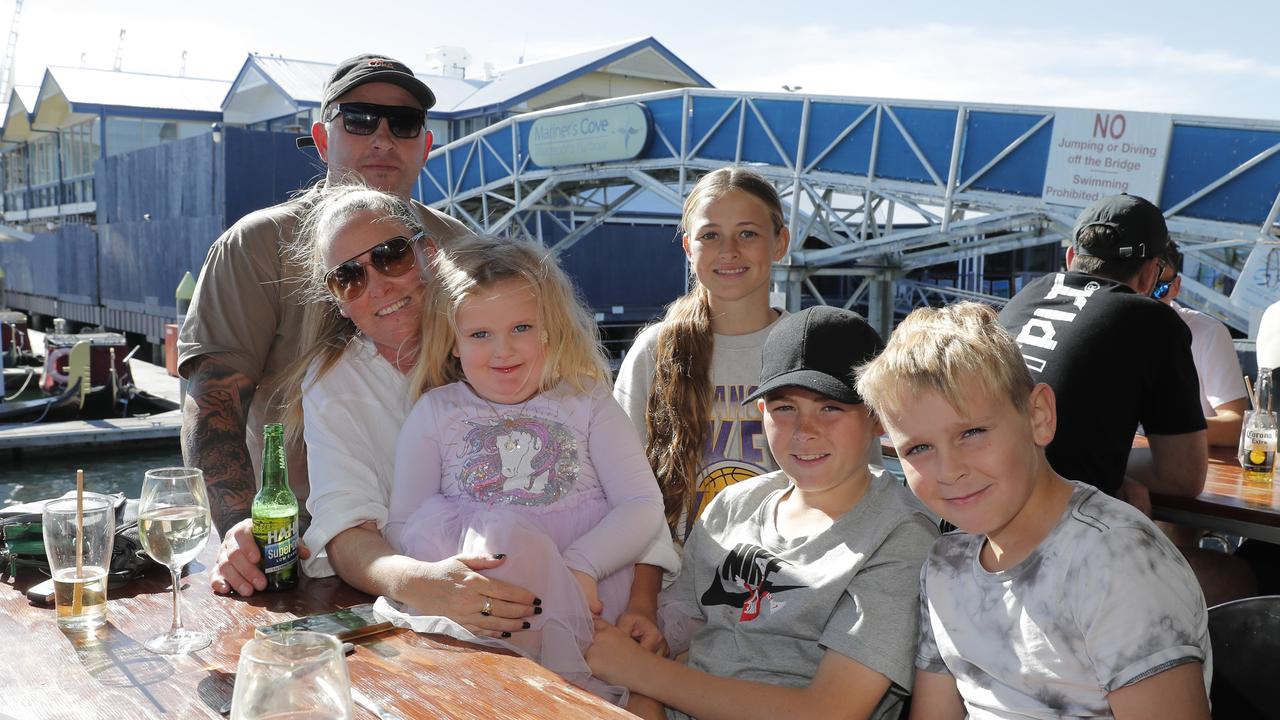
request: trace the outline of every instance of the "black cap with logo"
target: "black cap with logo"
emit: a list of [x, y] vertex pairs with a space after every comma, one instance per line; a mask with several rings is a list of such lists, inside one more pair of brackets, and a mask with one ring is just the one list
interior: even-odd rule
[[[424, 112], [434, 106], [436, 99], [429, 87], [414, 75], [408, 66], [398, 60], [379, 54], [362, 54], [340, 62], [326, 82], [321, 108], [322, 112], [341, 96], [361, 85], [373, 82], [391, 83], [404, 89], [419, 101]], [[297, 139], [298, 148], [315, 145], [309, 135]]]
[[855, 371], [858, 366], [872, 359], [884, 349], [884, 344], [877, 332], [858, 313], [830, 306], [814, 306], [780, 320], [770, 333], [763, 348], [764, 359], [759, 386], [743, 403], [750, 402], [780, 387], [797, 386], [845, 403], [863, 403], [855, 388]]
[[[1126, 194], [1103, 197], [1084, 210], [1078, 218], [1074, 234], [1073, 248], [1076, 254], [1106, 260], [1119, 260], [1133, 258], [1150, 258], [1159, 256], [1165, 251], [1170, 239], [1163, 213], [1155, 205], [1141, 197]], [[1081, 246], [1080, 233], [1088, 227], [1103, 227], [1113, 232], [1096, 234], [1087, 247]]]

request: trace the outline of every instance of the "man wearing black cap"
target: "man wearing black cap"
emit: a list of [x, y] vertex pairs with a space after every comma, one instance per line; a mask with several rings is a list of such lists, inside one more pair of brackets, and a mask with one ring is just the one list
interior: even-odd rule
[[[179, 369], [189, 383], [182, 433], [185, 464], [203, 468], [214, 521], [223, 534], [248, 516], [260, 467], [262, 424], [281, 419], [281, 393], [276, 392], [288, 366], [297, 357], [303, 309], [298, 300], [303, 269], [288, 259], [285, 250], [296, 238], [300, 217], [311, 201], [310, 194], [242, 217], [210, 247], [179, 342]], [[409, 197], [431, 146], [431, 133], [425, 130], [425, 113], [436, 102], [432, 91], [402, 63], [384, 56], [365, 54], [340, 63], [326, 83], [319, 119], [298, 146], [314, 145], [327, 165], [327, 181], [353, 173], [374, 188]], [[467, 232], [459, 222], [415, 203], [427, 233], [438, 243]], [[305, 452], [297, 446], [289, 448], [289, 480], [302, 507], [308, 493]]]
[[[1100, 199], [1081, 214], [1066, 254], [1067, 272], [1050, 274], [1024, 287], [1000, 313], [1000, 323], [1015, 337], [1035, 381], [1050, 384], [1057, 398], [1058, 432], [1046, 451], [1050, 464], [1061, 476], [1093, 485], [1142, 505], [1145, 493], [1125, 481], [1127, 477], [1157, 492], [1195, 497], [1203, 488], [1207, 466], [1206, 424], [1199, 405], [1198, 384], [1187, 327], [1170, 308], [1149, 297], [1162, 272], [1169, 236], [1162, 212], [1144, 198], [1123, 194]], [[1144, 426], [1151, 449], [1131, 449], [1138, 423]]]

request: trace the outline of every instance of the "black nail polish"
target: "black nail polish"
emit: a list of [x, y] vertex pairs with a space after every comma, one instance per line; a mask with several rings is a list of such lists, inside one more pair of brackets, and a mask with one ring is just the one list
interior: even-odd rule
[[530, 629], [531, 625], [531, 623], [525, 620], [522, 624], [522, 629]]
[[534, 614], [541, 614], [544, 610], [540, 607], [535, 607], [534, 610]]
[[497, 560], [500, 560], [505, 559], [506, 555], [505, 553], [495, 553], [492, 557]]
[[542, 600], [539, 598], [535, 598], [532, 603], [535, 606], [539, 606], [542, 604]]
[[510, 638], [512, 634], [511, 633], [511, 632], [504, 631], [500, 634], [502, 638]]

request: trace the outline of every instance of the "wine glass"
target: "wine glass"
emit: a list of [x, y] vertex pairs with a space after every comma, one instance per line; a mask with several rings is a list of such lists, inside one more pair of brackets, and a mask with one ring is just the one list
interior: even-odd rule
[[184, 629], [181, 619], [179, 590], [181, 568], [199, 554], [210, 532], [211, 519], [202, 471], [195, 468], [174, 467], [146, 470], [139, 511], [139, 533], [143, 547], [150, 557], [169, 568], [172, 577], [173, 607], [172, 625], [168, 632], [145, 641], [144, 648], [158, 654], [184, 654], [207, 647], [211, 642], [210, 634]]
[[307, 631], [286, 631], [250, 640], [242, 647], [238, 663], [231, 709], [231, 720], [258, 720], [268, 718], [310, 718], [330, 720], [348, 720], [354, 716], [348, 670], [340, 641], [333, 635]]

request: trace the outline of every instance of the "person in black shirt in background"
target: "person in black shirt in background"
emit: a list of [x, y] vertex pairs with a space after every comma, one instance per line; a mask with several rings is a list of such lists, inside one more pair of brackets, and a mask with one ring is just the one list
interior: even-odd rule
[[[1066, 478], [1091, 483], [1151, 514], [1149, 491], [1191, 497], [1203, 491], [1207, 470], [1206, 422], [1199, 402], [1199, 383], [1191, 350], [1191, 332], [1173, 309], [1150, 297], [1155, 284], [1172, 272], [1166, 252], [1171, 242], [1162, 212], [1144, 198], [1123, 194], [1100, 199], [1079, 215], [1072, 243], [1066, 251], [1067, 272], [1052, 273], [1029, 284], [1008, 303], [1000, 315], [1000, 324], [1015, 338], [1035, 381], [1049, 384], [1057, 396], [1058, 428], [1046, 454], [1053, 469]], [[1239, 558], [1191, 547], [1179, 547], [1195, 573], [1209, 605], [1256, 593], [1254, 575]], [[1139, 423], [1144, 427], [1150, 449], [1131, 447]]]
[[[1194, 497], [1203, 490], [1207, 468], [1206, 424], [1199, 405], [1197, 377], [1190, 346], [1190, 331], [1173, 310], [1148, 296], [1162, 273], [1169, 235], [1161, 210], [1143, 198], [1124, 194], [1099, 199], [1079, 216], [1072, 243], [1066, 252], [1067, 272], [1050, 273], [1025, 287], [1000, 312], [1000, 322], [1017, 341], [1034, 379], [1052, 386], [1058, 399], [1058, 428], [1047, 454], [1052, 467], [1064, 477], [1089, 482], [1150, 512], [1148, 491]], [[1145, 427], [1150, 449], [1131, 448], [1139, 422]]]

